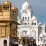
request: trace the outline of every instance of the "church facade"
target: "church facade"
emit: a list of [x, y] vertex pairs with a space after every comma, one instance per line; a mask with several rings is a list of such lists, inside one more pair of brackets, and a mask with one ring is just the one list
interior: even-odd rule
[[33, 17], [32, 15], [33, 13], [32, 8], [29, 2], [27, 1], [25, 1], [22, 6], [21, 11], [20, 9], [21, 17], [20, 19], [18, 16], [18, 23], [21, 24], [16, 27], [18, 27], [17, 30], [17, 37], [21, 37], [20, 36], [26, 39], [31, 39], [32, 37], [35, 41], [37, 45], [42, 46], [46, 45], [46, 28], [45, 23], [43, 26], [41, 22], [38, 22], [38, 20], [35, 15]]

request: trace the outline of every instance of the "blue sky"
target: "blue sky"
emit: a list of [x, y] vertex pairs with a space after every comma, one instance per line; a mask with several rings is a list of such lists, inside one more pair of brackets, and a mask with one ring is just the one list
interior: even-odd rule
[[[31, 5], [32, 6], [33, 14], [35, 14], [39, 22], [46, 23], [46, 0], [28, 0], [28, 1]], [[8, 0], [13, 4], [13, 6], [15, 1], [15, 5], [18, 9], [19, 11], [19, 13], [22, 5], [25, 1], [26, 0]], [[0, 0], [1, 2], [0, 3], [1, 3], [6, 0]], [[20, 16], [20, 12], [18, 15]]]

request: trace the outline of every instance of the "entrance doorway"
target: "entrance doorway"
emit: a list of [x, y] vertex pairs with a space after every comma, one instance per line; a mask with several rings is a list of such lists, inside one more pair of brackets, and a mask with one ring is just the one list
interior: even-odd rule
[[7, 46], [7, 40], [4, 40], [4, 46]]

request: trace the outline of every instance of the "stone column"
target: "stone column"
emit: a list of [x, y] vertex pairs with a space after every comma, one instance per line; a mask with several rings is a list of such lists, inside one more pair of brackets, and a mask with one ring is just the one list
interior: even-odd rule
[[38, 38], [40, 37], [36, 37], [36, 45], [39, 45]]
[[9, 35], [7, 41], [7, 46], [9, 46], [10, 42], [9, 44], [10, 40]]

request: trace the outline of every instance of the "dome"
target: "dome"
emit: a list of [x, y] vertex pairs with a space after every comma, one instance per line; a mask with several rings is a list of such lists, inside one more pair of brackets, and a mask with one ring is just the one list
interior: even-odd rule
[[31, 6], [27, 0], [25, 0], [27, 1], [23, 3], [22, 8], [23, 10], [27, 9], [31, 9]]
[[12, 5], [11, 10], [19, 10], [14, 6], [13, 7]]
[[10, 8], [14, 10], [15, 10], [15, 9], [14, 5], [13, 7]]
[[11, 5], [11, 3], [7, 0], [4, 2], [3, 1], [3, 5]]
[[33, 16], [32, 19], [33, 20], [37, 19], [36, 16]]

